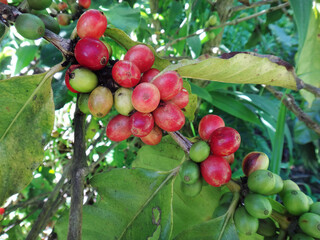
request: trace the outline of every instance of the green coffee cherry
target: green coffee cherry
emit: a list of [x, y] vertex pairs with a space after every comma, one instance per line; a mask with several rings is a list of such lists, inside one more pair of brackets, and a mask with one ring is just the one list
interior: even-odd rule
[[217, 218], [227, 213], [227, 212], [229, 208], [229, 204], [225, 203], [221, 205], [219, 205], [217, 206], [213, 213], [212, 218], [214, 218], [212, 219]]
[[132, 112], [134, 109], [133, 104], [132, 106], [131, 98], [133, 90], [126, 88], [120, 87], [122, 88], [117, 89], [114, 95], [114, 105], [116, 110], [122, 115], [128, 116], [130, 112]]
[[314, 203], [311, 197], [307, 195], [308, 201], [308, 202], [310, 206]]
[[88, 105], [88, 101], [90, 94], [86, 94], [82, 93], [84, 94], [79, 94], [78, 105], [79, 108], [81, 112], [83, 112], [85, 114], [90, 114], [90, 111]]
[[86, 140], [92, 139], [96, 134], [98, 131], [100, 127], [99, 122], [97, 119], [93, 118], [92, 118], [90, 122], [86, 131], [86, 132], [85, 136]]
[[15, 23], [15, 26], [18, 33], [25, 38], [33, 40], [37, 39], [43, 36], [44, 36], [45, 30], [45, 26], [41, 19], [38, 17], [34, 15], [27, 13], [25, 13], [18, 16]]
[[236, 227], [239, 232], [243, 234], [248, 236], [252, 235], [257, 232], [259, 226], [259, 222], [258, 219], [252, 216], [248, 213], [244, 207], [240, 207], [235, 211], [234, 218], [234, 222]]
[[244, 200], [246, 211], [252, 216], [260, 219], [264, 219], [268, 218], [271, 214], [272, 210], [272, 206], [268, 198], [262, 195], [253, 193], [251, 193], [247, 195]]
[[320, 216], [314, 213], [304, 213], [299, 219], [299, 225], [302, 231], [308, 235], [315, 238], [320, 238]]
[[38, 10], [42, 10], [49, 7], [51, 5], [52, 1], [53, 0], [27, 0], [29, 5], [32, 9]]
[[281, 192], [279, 194], [281, 199], [283, 199], [284, 195], [287, 191], [294, 190], [300, 190], [299, 186], [294, 182], [291, 180], [284, 180], [283, 183], [283, 188]]
[[296, 190], [290, 190], [292, 191], [287, 191], [284, 196], [283, 201], [284, 206], [286, 207], [289, 213], [293, 215], [298, 216], [309, 211], [310, 205], [309, 207], [309, 202], [307, 197], [302, 191]]
[[95, 73], [94, 73], [88, 69], [80, 67], [81, 68], [77, 68], [70, 73], [72, 74], [69, 74], [69, 81], [72, 88], [77, 91], [81, 93], [88, 93], [90, 92], [97, 87], [98, 83], [98, 79]]
[[223, 194], [220, 198], [219, 203], [220, 205], [225, 204], [225, 203], [229, 205], [232, 201], [233, 197], [233, 193], [231, 192], [227, 192]]
[[60, 27], [58, 22], [52, 17], [48, 15], [44, 14], [37, 14], [37, 15], [43, 22], [45, 26], [45, 28], [57, 34], [59, 34], [60, 30]]
[[275, 178], [273, 173], [267, 170], [265, 170], [259, 169], [261, 170], [257, 170], [251, 173], [248, 178], [248, 187], [252, 192], [262, 194], [267, 194], [274, 188], [275, 184]]
[[213, 26], [217, 23], [217, 19], [218, 20], [216, 15], [211, 15], [209, 19], [210, 20], [208, 20], [210, 25]]
[[316, 202], [312, 204], [311, 204], [310, 208], [310, 212], [313, 213], [320, 215], [320, 202]]
[[195, 162], [201, 162], [203, 161], [209, 156], [210, 152], [210, 146], [204, 141], [199, 141], [195, 143], [191, 146], [189, 153], [190, 158]]
[[187, 196], [190, 197], [194, 197], [198, 195], [201, 192], [202, 188], [202, 183], [201, 179], [198, 179], [195, 183], [191, 184], [185, 184], [185, 183], [181, 181], [180, 188], [182, 192], [183, 193]]
[[315, 239], [303, 233], [298, 233], [294, 235], [293, 235], [291, 239], [292, 240], [313, 240]]
[[275, 223], [272, 219], [268, 218], [264, 219], [259, 219], [259, 227], [257, 231], [257, 233], [263, 236], [268, 237], [272, 237], [276, 235], [276, 231], [277, 229]]
[[283, 187], [284, 183], [283, 185], [283, 181], [282, 178], [278, 175], [273, 173], [273, 174], [275, 178], [275, 185], [273, 189], [268, 193], [265, 195], [273, 195], [278, 193], [282, 191]]
[[182, 182], [183, 182], [186, 184], [193, 184], [198, 180], [199, 180], [200, 175], [200, 171], [199, 166], [195, 163], [191, 161], [185, 161], [181, 166], [179, 172]]

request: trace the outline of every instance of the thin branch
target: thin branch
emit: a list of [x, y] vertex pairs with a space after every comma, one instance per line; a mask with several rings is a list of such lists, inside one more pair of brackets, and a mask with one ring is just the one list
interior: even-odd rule
[[245, 10], [257, 7], [264, 5], [271, 4], [279, 1], [277, 0], [262, 0], [264, 1], [255, 2], [249, 5], [250, 6], [242, 5], [236, 6], [230, 9], [231, 14], [238, 11]]
[[214, 26], [203, 29], [201, 29], [190, 35], [178, 38], [166, 44], [164, 48], [167, 49], [168, 47], [173, 45], [178, 42], [194, 36], [197, 36], [205, 32], [211, 31], [211, 30], [225, 27], [226, 26], [232, 25], [236, 25], [241, 22], [246, 21], [250, 19], [255, 18], [260, 16], [289, 6], [289, 2], [286, 2], [286, 3], [278, 5], [278, 6], [270, 8], [266, 10], [264, 10], [249, 16], [233, 20], [234, 21], [229, 21], [225, 23], [221, 24], [217, 26]]
[[186, 153], [189, 154], [190, 149], [192, 145], [192, 142], [190, 141], [185, 137], [178, 131], [174, 132], [168, 132], [168, 133]]
[[292, 112], [294, 113], [299, 120], [305, 123], [307, 127], [308, 127], [314, 131], [319, 135], [320, 135], [320, 125], [314, 121], [297, 105], [293, 96], [289, 94], [287, 94], [283, 99], [283, 93], [280, 92], [276, 90], [272, 87], [270, 86], [266, 86], [267, 90], [269, 90], [276, 98], [280, 100], [282, 99], [283, 104]]
[[312, 85], [305, 83], [304, 84], [303, 89], [314, 94], [316, 97], [320, 97], [320, 88], [318, 88]]

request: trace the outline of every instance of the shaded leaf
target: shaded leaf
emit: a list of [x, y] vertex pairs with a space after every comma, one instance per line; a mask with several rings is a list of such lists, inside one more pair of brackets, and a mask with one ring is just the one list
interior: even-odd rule
[[20, 72], [23, 68], [29, 65], [34, 58], [35, 55], [38, 50], [38, 46], [32, 45], [30, 46], [19, 47], [16, 52], [17, 60], [17, 62], [15, 68], [14, 75], [15, 75]]
[[192, 58], [198, 58], [201, 53], [201, 49], [202, 50], [200, 38], [198, 36], [194, 36], [194, 37], [187, 38], [187, 43], [189, 47], [189, 49], [191, 53]]

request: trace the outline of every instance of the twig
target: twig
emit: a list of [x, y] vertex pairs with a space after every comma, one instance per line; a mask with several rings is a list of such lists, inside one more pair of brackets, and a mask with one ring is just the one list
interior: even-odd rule
[[291, 111], [296, 115], [299, 120], [305, 123], [307, 127], [308, 127], [314, 131], [319, 135], [320, 135], [320, 125], [314, 121], [304, 112], [302, 110], [296, 103], [294, 98], [292, 95], [288, 94], [283, 98], [283, 93], [280, 92], [276, 90], [272, 87], [270, 86], [266, 86], [267, 90], [269, 90], [276, 98], [280, 100], [282, 99], [283, 104]]
[[304, 82], [304, 86], [303, 89], [312, 93], [317, 97], [320, 97], [320, 88], [318, 88], [312, 85], [305, 83]]
[[249, 5], [250, 6], [242, 5], [236, 6], [230, 9], [231, 14], [238, 11], [245, 10], [257, 7], [264, 5], [271, 4], [279, 1], [277, 0], [262, 0], [264, 1], [255, 2]]
[[192, 144], [193, 143], [186, 138], [178, 131], [174, 132], [168, 132], [168, 133], [177, 143], [188, 155]]
[[37, 211], [38, 211], [38, 208], [35, 208], [35, 209], [28, 214], [28, 215], [21, 219], [15, 222], [11, 225], [6, 228], [3, 233], [6, 233], [7, 232], [14, 227], [18, 225], [31, 216]]
[[201, 29], [190, 35], [178, 38], [166, 44], [164, 48], [166, 49], [174, 44], [178, 42], [194, 36], [197, 36], [203, 33], [203, 32], [207, 32], [212, 30], [215, 29], [222, 28], [226, 26], [232, 25], [236, 25], [241, 22], [246, 21], [250, 19], [255, 18], [262, 15], [278, 10], [285, 7], [289, 6], [289, 2], [286, 2], [286, 3], [278, 5], [278, 6], [270, 8], [266, 10], [264, 10], [249, 16], [233, 20], [234, 21], [229, 21], [225, 23], [221, 24], [217, 26], [214, 26], [203, 29]]
[[74, 154], [71, 167], [71, 202], [69, 219], [68, 240], [81, 240], [82, 226], [82, 210], [84, 194], [84, 187], [85, 171], [87, 167], [86, 157], [85, 128], [85, 123], [86, 115], [81, 112], [78, 107], [78, 100], [74, 118], [75, 131]]

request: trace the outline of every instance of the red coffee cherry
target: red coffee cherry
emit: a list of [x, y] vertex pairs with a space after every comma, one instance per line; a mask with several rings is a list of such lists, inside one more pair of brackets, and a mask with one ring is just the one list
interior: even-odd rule
[[79, 0], [78, 3], [78, 5], [84, 8], [84, 9], [88, 9], [89, 8], [91, 4], [91, 0]]
[[8, 4], [7, 0], [0, 0], [1, 3]]
[[154, 79], [153, 79], [152, 83], [158, 88], [160, 92], [160, 96], [161, 100], [166, 101], [170, 100], [171, 99], [175, 96], [182, 90], [183, 84], [182, 78], [180, 76], [177, 72], [173, 71], [169, 71], [164, 73], [158, 77]]
[[155, 125], [151, 132], [146, 136], [145, 137], [141, 137], [142, 142], [148, 145], [156, 145], [161, 142], [162, 137], [162, 133], [161, 129], [157, 126]]
[[132, 134], [137, 137], [144, 137], [148, 135], [152, 130], [154, 126], [154, 121], [153, 117], [151, 113], [146, 113], [136, 112], [130, 116], [130, 129]]
[[224, 157], [211, 155], [204, 161], [200, 163], [200, 166], [201, 174], [206, 182], [211, 185], [215, 187], [219, 187], [224, 184], [225, 184], [230, 181], [231, 177], [231, 169], [229, 163], [223, 158]]
[[117, 62], [116, 63], [112, 69], [112, 76], [115, 81], [121, 86], [128, 88], [135, 86], [139, 83], [141, 74], [139, 69], [136, 65], [129, 61], [121, 60]]
[[67, 3], [63, 2], [59, 2], [58, 5], [57, 4], [59, 10], [62, 11], [63, 11], [68, 8], [68, 7]]
[[103, 13], [99, 11], [94, 9], [90, 9], [81, 15], [77, 23], [77, 32], [79, 37], [82, 38], [88, 37], [93, 38], [100, 38], [104, 33], [107, 27], [107, 19]]
[[3, 215], [5, 212], [5, 208], [0, 208], [0, 215]]
[[57, 20], [59, 24], [60, 25], [65, 26], [69, 25], [71, 20], [71, 16], [69, 14], [63, 13], [61, 13], [57, 15]]
[[161, 72], [158, 69], [152, 68], [151, 69], [143, 73], [142, 77], [141, 78], [140, 82], [152, 82], [152, 80], [155, 76], [159, 74]]
[[153, 53], [150, 48], [145, 45], [139, 44], [141, 45], [137, 45], [129, 49], [125, 55], [124, 60], [130, 61], [134, 63], [139, 69], [141, 73], [148, 71], [152, 66], [154, 62], [155, 58]]
[[210, 136], [211, 136], [212, 132], [221, 127], [224, 127], [225, 125], [225, 124], [222, 118], [216, 115], [214, 115], [210, 114], [205, 116], [201, 119], [198, 127], [198, 131], [201, 138], [206, 141], [209, 140]]
[[267, 170], [269, 166], [269, 160], [268, 156], [264, 153], [255, 151], [256, 152], [251, 152], [247, 154], [244, 158], [242, 162], [242, 169], [245, 175], [248, 176], [253, 172], [257, 170], [262, 169]]
[[109, 121], [108, 126], [107, 124], [106, 134], [108, 138], [112, 141], [121, 141], [125, 140], [131, 136], [130, 126], [129, 122], [130, 118], [128, 116], [124, 116], [119, 114]]
[[144, 113], [148, 113], [153, 111], [156, 109], [160, 102], [160, 93], [156, 86], [150, 83], [142, 83], [138, 85], [137, 85], [133, 91], [132, 96], [131, 98], [133, 107], [138, 111]]
[[170, 102], [176, 105], [180, 108], [182, 109], [183, 108], [187, 106], [189, 102], [189, 95], [188, 91], [184, 88], [182, 88], [182, 90], [175, 96], [170, 100], [167, 102]]
[[235, 159], [234, 153], [231, 154], [226, 156], [222, 156], [230, 165], [234, 163], [234, 157]]
[[214, 155], [222, 156], [226, 156], [236, 152], [240, 145], [241, 139], [240, 134], [234, 129], [230, 127], [222, 127], [217, 129], [211, 134], [210, 143], [210, 148]]
[[180, 108], [175, 105], [171, 103], [165, 102], [166, 103], [161, 103], [158, 107], [153, 113], [156, 125], [157, 125], [162, 129], [166, 131], [171, 132], [180, 130], [183, 126], [185, 122], [185, 117], [183, 113]]
[[106, 66], [108, 62], [109, 58], [109, 56], [107, 48], [100, 40], [93, 38], [84, 38], [80, 40], [79, 40], [75, 47], [74, 51], [75, 57], [79, 64], [90, 69], [94, 70], [98, 70]]

